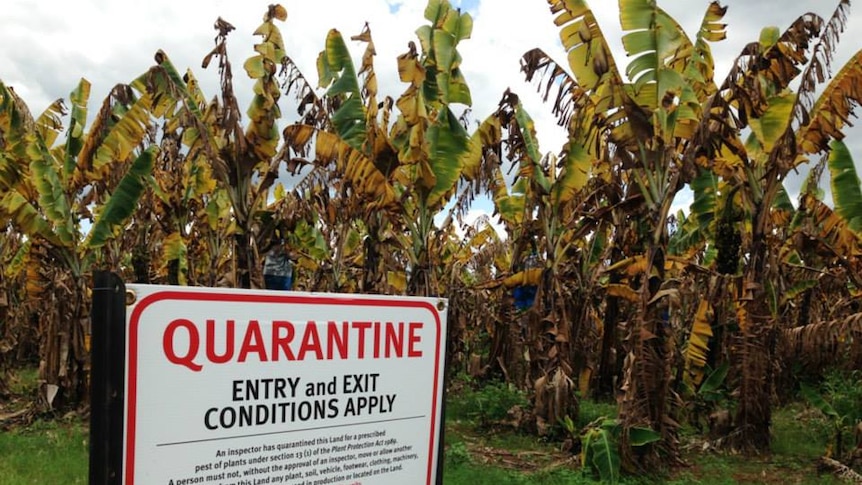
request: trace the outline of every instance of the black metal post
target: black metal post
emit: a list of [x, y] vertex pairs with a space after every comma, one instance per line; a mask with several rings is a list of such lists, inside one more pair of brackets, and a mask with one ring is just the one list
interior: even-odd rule
[[94, 272], [91, 323], [90, 446], [89, 485], [122, 485], [124, 424], [123, 420], [125, 360], [125, 284], [116, 274], [105, 271]]
[[[438, 459], [437, 466], [437, 474], [436, 485], [443, 485], [443, 481], [445, 453], [445, 435], [446, 413], [447, 388], [449, 383], [450, 361], [449, 345], [450, 331], [451, 327], [447, 317], [447, 322], [446, 331], [443, 349], [444, 355], [444, 361], [442, 393], [440, 409], [440, 427], [438, 437], [438, 446], [437, 455]], [[448, 317], [448, 304], [445, 310]]]

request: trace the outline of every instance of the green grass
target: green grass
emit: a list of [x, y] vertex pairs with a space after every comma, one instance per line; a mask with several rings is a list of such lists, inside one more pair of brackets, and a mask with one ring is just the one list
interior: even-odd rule
[[[582, 485], [599, 483], [592, 475], [577, 468], [577, 461], [570, 453], [561, 451], [559, 442], [516, 431], [501, 423], [505, 421], [504, 403], [523, 404], [524, 396], [508, 387], [498, 385], [486, 388], [466, 387], [459, 393], [449, 394], [447, 404], [444, 464], [444, 483], [455, 485], [524, 485], [537, 484]], [[625, 485], [724, 485], [752, 483], [781, 485], [802, 484], [836, 485], [842, 482], [832, 476], [816, 474], [815, 462], [825, 451], [832, 435], [830, 423], [820, 412], [802, 401], [773, 412], [773, 453], [765, 458], [703, 451], [693, 446], [684, 458], [689, 466], [669, 471], [667, 476], [625, 477], [621, 483]], [[28, 426], [19, 426], [0, 431], [0, 482], [4, 485], [44, 484], [85, 484], [88, 478], [88, 424], [77, 418], [58, 419], [38, 420]], [[582, 400], [577, 422], [579, 428], [602, 416], [615, 417], [616, 405]], [[32, 395], [36, 385], [32, 372], [26, 372], [14, 382], [16, 392], [23, 396]], [[690, 444], [698, 436], [683, 434], [683, 444]]]
[[80, 422], [56, 420], [57, 421], [36, 421], [30, 426], [0, 432], [0, 481], [5, 485], [46, 484], [85, 484], [88, 480], [88, 431], [86, 426]]
[[[444, 483], [458, 485], [595, 484], [599, 482], [568, 463], [560, 464], [559, 457], [566, 455], [559, 451], [557, 443], [548, 442], [534, 436], [500, 429], [477, 428], [473, 423], [462, 420], [447, 422], [446, 441], [447, 449], [444, 461]], [[741, 483], [810, 484], [836, 484], [843, 483], [830, 476], [818, 476], [814, 471], [814, 460], [824, 452], [829, 436], [828, 429], [813, 432], [811, 410], [799, 404], [775, 412], [775, 437], [772, 457], [762, 458], [714, 453], [688, 455], [686, 459], [691, 466], [674, 471], [669, 477], [626, 477], [622, 484], [645, 485], [664, 483], [671, 485], [729, 485]], [[44, 484], [87, 484], [88, 440], [86, 424], [79, 421], [58, 419], [53, 421], [38, 421], [29, 426], [0, 432], [0, 476], [4, 485]], [[492, 461], [482, 456], [482, 449], [506, 450], [513, 455], [513, 460]], [[508, 469], [513, 461], [520, 461], [522, 470]], [[606, 409], [596, 415], [606, 415]]]
[[[471, 408], [494, 396], [505, 402], [512, 399], [497, 385], [489, 388], [466, 387], [448, 396], [446, 419], [446, 452], [444, 464], [444, 483], [456, 485], [559, 484], [595, 484], [600, 482], [591, 475], [576, 468], [574, 463], [560, 459], [567, 455], [559, 451], [559, 443], [547, 441], [530, 434], [518, 433], [503, 426], [487, 425], [503, 414], [496, 410], [491, 417]], [[771, 484], [811, 484], [836, 485], [843, 482], [829, 475], [817, 475], [816, 460], [824, 454], [831, 437], [830, 424], [819, 412], [806, 403], [798, 402], [773, 412], [773, 439], [772, 454], [762, 457], [703, 451], [694, 445], [684, 458], [688, 466], [667, 471], [667, 475], [646, 477], [626, 476], [620, 483], [629, 485], [684, 484], [700, 485]], [[617, 410], [615, 404], [581, 400], [577, 426], [581, 428], [601, 417], [615, 417]], [[682, 445], [692, 445], [697, 435], [685, 432]], [[507, 450], [512, 456], [495, 457], [489, 450]], [[493, 409], [482, 406], [481, 411]]]
[[14, 395], [25, 395], [34, 392], [38, 384], [38, 369], [36, 368], [17, 369], [15, 372], [10, 374], [8, 383], [9, 385], [9, 391]]
[[447, 464], [443, 475], [445, 484], [497, 485], [517, 485], [540, 484], [562, 485], [595, 484], [596, 482], [583, 476], [579, 471], [565, 470], [542, 471], [531, 473], [523, 473], [490, 466], [465, 463], [456, 465]]

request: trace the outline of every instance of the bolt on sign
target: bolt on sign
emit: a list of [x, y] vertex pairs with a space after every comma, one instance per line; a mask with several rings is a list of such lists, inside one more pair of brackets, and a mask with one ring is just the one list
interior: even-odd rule
[[125, 287], [125, 359], [121, 482], [130, 485], [247, 485], [270, 484], [310, 485], [439, 484], [440, 437], [446, 326], [445, 299], [130, 285]]

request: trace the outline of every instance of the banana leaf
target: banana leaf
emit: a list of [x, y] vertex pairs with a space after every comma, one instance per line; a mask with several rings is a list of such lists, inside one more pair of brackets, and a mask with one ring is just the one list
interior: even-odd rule
[[852, 156], [847, 146], [841, 141], [836, 140], [831, 143], [831, 151], [828, 159], [828, 163], [831, 175], [831, 185], [835, 211], [846, 220], [851, 230], [858, 234], [862, 233], [862, 189]]
[[14, 225], [22, 233], [27, 235], [28, 237], [39, 238], [57, 246], [65, 246], [54, 231], [50, 222], [45, 219], [34, 206], [29, 203], [19, 192], [10, 189], [0, 200], [0, 214], [6, 214]]
[[338, 135], [348, 144], [356, 150], [362, 150], [366, 140], [366, 117], [360, 94], [360, 89], [355, 68], [349, 52], [342, 36], [339, 31], [331, 29], [326, 38], [325, 49], [319, 53], [317, 63], [318, 73], [320, 80], [320, 87], [328, 87], [326, 96], [341, 99], [340, 105], [333, 115], [331, 120]]
[[88, 236], [85, 246], [92, 248], [97, 248], [102, 246], [110, 239], [117, 235], [116, 229], [124, 224], [135, 210], [138, 200], [143, 193], [147, 185], [146, 181], [152, 170], [157, 148], [153, 145], [141, 153], [132, 164], [128, 172], [120, 181], [110, 198], [105, 204]]
[[76, 242], [74, 226], [71, 216], [71, 208], [67, 199], [65, 187], [60, 177], [59, 168], [53, 157], [41, 143], [34, 143], [30, 149], [38, 153], [31, 153], [33, 160], [30, 164], [32, 180], [39, 194], [39, 207], [46, 218], [51, 224], [62, 246], [67, 247], [73, 246]]
[[68, 132], [65, 151], [65, 160], [63, 172], [63, 176], [64, 180], [68, 180], [72, 176], [77, 164], [77, 157], [81, 150], [84, 144], [84, 131], [86, 124], [88, 111], [87, 106], [89, 98], [91, 84], [85, 79], [81, 79], [77, 87], [70, 95], [70, 100], [72, 107]]

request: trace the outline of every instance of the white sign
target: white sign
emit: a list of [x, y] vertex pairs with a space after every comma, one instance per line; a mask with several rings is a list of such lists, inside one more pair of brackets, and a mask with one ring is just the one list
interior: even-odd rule
[[311, 485], [436, 484], [440, 428], [446, 328], [445, 299], [133, 285], [126, 286], [137, 298], [127, 309], [124, 484], [131, 485], [247, 485], [270, 484]]

